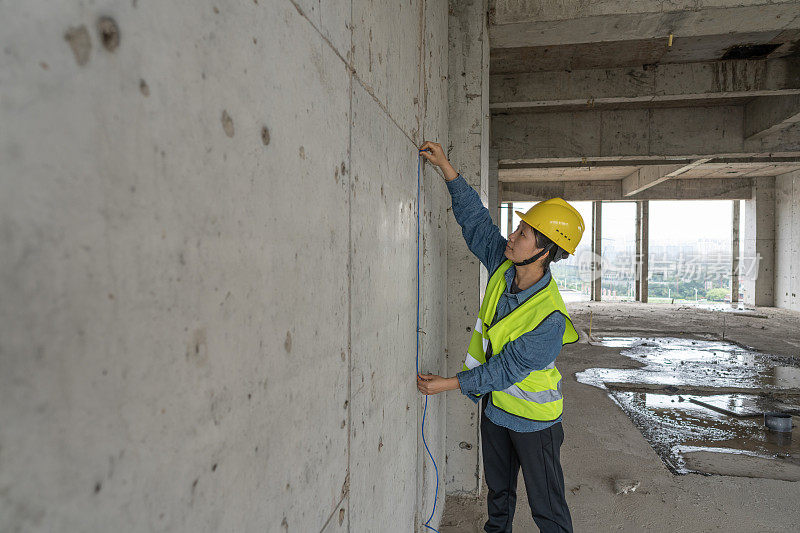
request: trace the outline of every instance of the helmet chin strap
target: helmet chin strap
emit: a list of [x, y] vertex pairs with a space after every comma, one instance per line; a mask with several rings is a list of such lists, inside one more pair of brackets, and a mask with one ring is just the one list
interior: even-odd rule
[[547, 244], [544, 249], [543, 249], [532, 257], [524, 261], [520, 262], [514, 262], [514, 266], [522, 266], [530, 264], [534, 262], [538, 259], [545, 254], [550, 251], [554, 243], [550, 242], [552, 243]]

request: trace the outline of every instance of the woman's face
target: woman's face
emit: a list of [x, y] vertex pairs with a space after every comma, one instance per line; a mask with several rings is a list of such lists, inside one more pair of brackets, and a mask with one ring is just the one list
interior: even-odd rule
[[524, 221], [520, 221], [520, 223], [516, 230], [509, 236], [507, 246], [505, 250], [505, 257], [515, 262], [522, 262], [532, 257], [542, 249], [537, 246], [533, 228]]

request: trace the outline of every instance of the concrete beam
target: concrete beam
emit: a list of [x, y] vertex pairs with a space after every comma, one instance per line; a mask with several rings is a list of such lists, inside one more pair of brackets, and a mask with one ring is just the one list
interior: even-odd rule
[[674, 64], [663, 64], [621, 68], [503, 74], [493, 75], [490, 80], [490, 108], [494, 111], [517, 109], [548, 110], [560, 107], [615, 105], [637, 103], [691, 101], [704, 100], [800, 94], [800, 58], [787, 59], [722, 61]]
[[[755, 140], [765, 136], [773, 134], [800, 122], [800, 95], [795, 94], [788, 96], [774, 96], [762, 98], [757, 98], [745, 105], [744, 114], [744, 121], [745, 137], [749, 140]], [[800, 76], [796, 77], [800, 82]]]
[[716, 2], [716, 6], [686, 10], [676, 9], [675, 2], [628, 2], [624, 1], [595, 3], [578, 0], [545, 3], [533, 1], [496, 0], [491, 13], [492, 24], [488, 30], [493, 49], [536, 46], [552, 46], [594, 42], [641, 40], [663, 37], [666, 47], [668, 35], [673, 34], [676, 39], [720, 34], [722, 28], [727, 33], [780, 32], [784, 30], [797, 28], [800, 23], [796, 2], [786, 1], [777, 3], [732, 1]]
[[560, 197], [570, 201], [595, 201], [668, 200], [691, 200], [714, 199], [738, 200], [751, 198], [752, 178], [699, 178], [697, 179], [674, 179], [661, 183], [630, 197], [623, 194], [621, 180], [602, 180], [547, 182], [500, 182], [500, 198], [502, 202], [523, 202], [538, 201], [554, 197]]
[[636, 281], [635, 285], [636, 293], [636, 300], [643, 303], [647, 303], [648, 299], [649, 255], [649, 200], [637, 201], [636, 222]]
[[602, 294], [602, 201], [595, 201], [592, 205], [592, 252], [593, 256], [592, 269], [591, 292], [591, 300], [600, 302]]
[[762, 138], [744, 140], [744, 111], [741, 106], [687, 107], [688, 108], [608, 110], [506, 115], [497, 115], [492, 118], [492, 145], [497, 148], [501, 166], [516, 163], [532, 163], [580, 161], [668, 160], [672, 159], [691, 160], [706, 158], [787, 157], [800, 157], [800, 124]]
[[773, 4], [789, 3], [793, 0], [641, 0], [634, 2], [623, 0], [607, 0], [603, 2], [587, 2], [583, 0], [561, 0], [557, 2], [543, 2], [539, 0], [490, 0], [491, 24], [496, 25], [520, 22], [540, 21], [555, 21], [605, 15], [633, 14], [640, 15], [667, 12], [674, 14], [689, 9], [725, 8]]
[[623, 196], [631, 196], [664, 181], [668, 179], [676, 173], [681, 171], [685, 166], [678, 164], [676, 165], [658, 165], [644, 166], [639, 168], [621, 180], [622, 192]]
[[651, 187], [688, 171], [704, 163], [710, 161], [710, 158], [696, 160], [687, 165], [675, 164], [677, 165], [656, 165], [644, 166], [622, 179], [622, 192], [624, 196], [632, 196]]
[[741, 200], [736, 200], [732, 202], [732, 232], [731, 236], [732, 242], [731, 286], [731, 302], [732, 306], [736, 306], [739, 302], [740, 250], [740, 210]]

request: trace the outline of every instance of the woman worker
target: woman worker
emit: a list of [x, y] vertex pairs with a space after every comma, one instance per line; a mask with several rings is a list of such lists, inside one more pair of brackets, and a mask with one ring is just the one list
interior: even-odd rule
[[522, 221], [508, 239], [503, 238], [477, 194], [453, 168], [438, 143], [427, 141], [420, 147], [420, 154], [442, 170], [452, 201], [453, 213], [469, 248], [491, 274], [468, 349], [463, 370], [450, 378], [428, 374], [418, 375], [418, 390], [427, 395], [458, 389], [475, 402], [482, 401], [481, 434], [484, 470], [488, 491], [488, 520], [483, 528], [488, 533], [511, 531], [516, 504], [517, 475], [521, 468], [534, 521], [542, 532], [572, 532], [560, 460], [560, 447], [563, 442], [561, 376], [554, 363], [564, 344], [575, 342], [578, 337], [549, 268], [550, 263], [574, 253], [584, 231], [583, 219], [576, 209], [560, 198], [540, 202], [525, 213], [517, 212]]

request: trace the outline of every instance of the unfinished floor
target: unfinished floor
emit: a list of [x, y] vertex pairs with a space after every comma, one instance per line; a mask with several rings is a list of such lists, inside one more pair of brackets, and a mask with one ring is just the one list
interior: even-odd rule
[[[800, 521], [800, 484], [795, 482], [732, 476], [688, 474], [674, 476], [631, 420], [602, 389], [576, 381], [576, 374], [588, 368], [632, 368], [641, 366], [615, 348], [587, 344], [584, 335], [582, 342], [566, 347], [557, 361], [564, 378], [565, 409], [562, 457], [567, 495], [576, 531], [673, 531], [677, 532], [736, 531], [794, 531]], [[587, 332], [591, 313], [593, 331], [623, 336], [694, 336], [707, 339], [709, 334], [721, 336], [723, 329], [727, 340], [772, 354], [797, 358], [800, 354], [800, 313], [773, 308], [756, 308], [753, 312], [742, 314], [662, 304], [610, 303], [572, 303], [569, 310], [577, 326]], [[481, 531], [486, 515], [485, 498], [448, 496], [441, 533], [468, 533]], [[535, 531], [521, 477], [514, 527], [518, 531]], [[615, 494], [615, 480], [628, 479], [640, 482], [636, 492]]]

